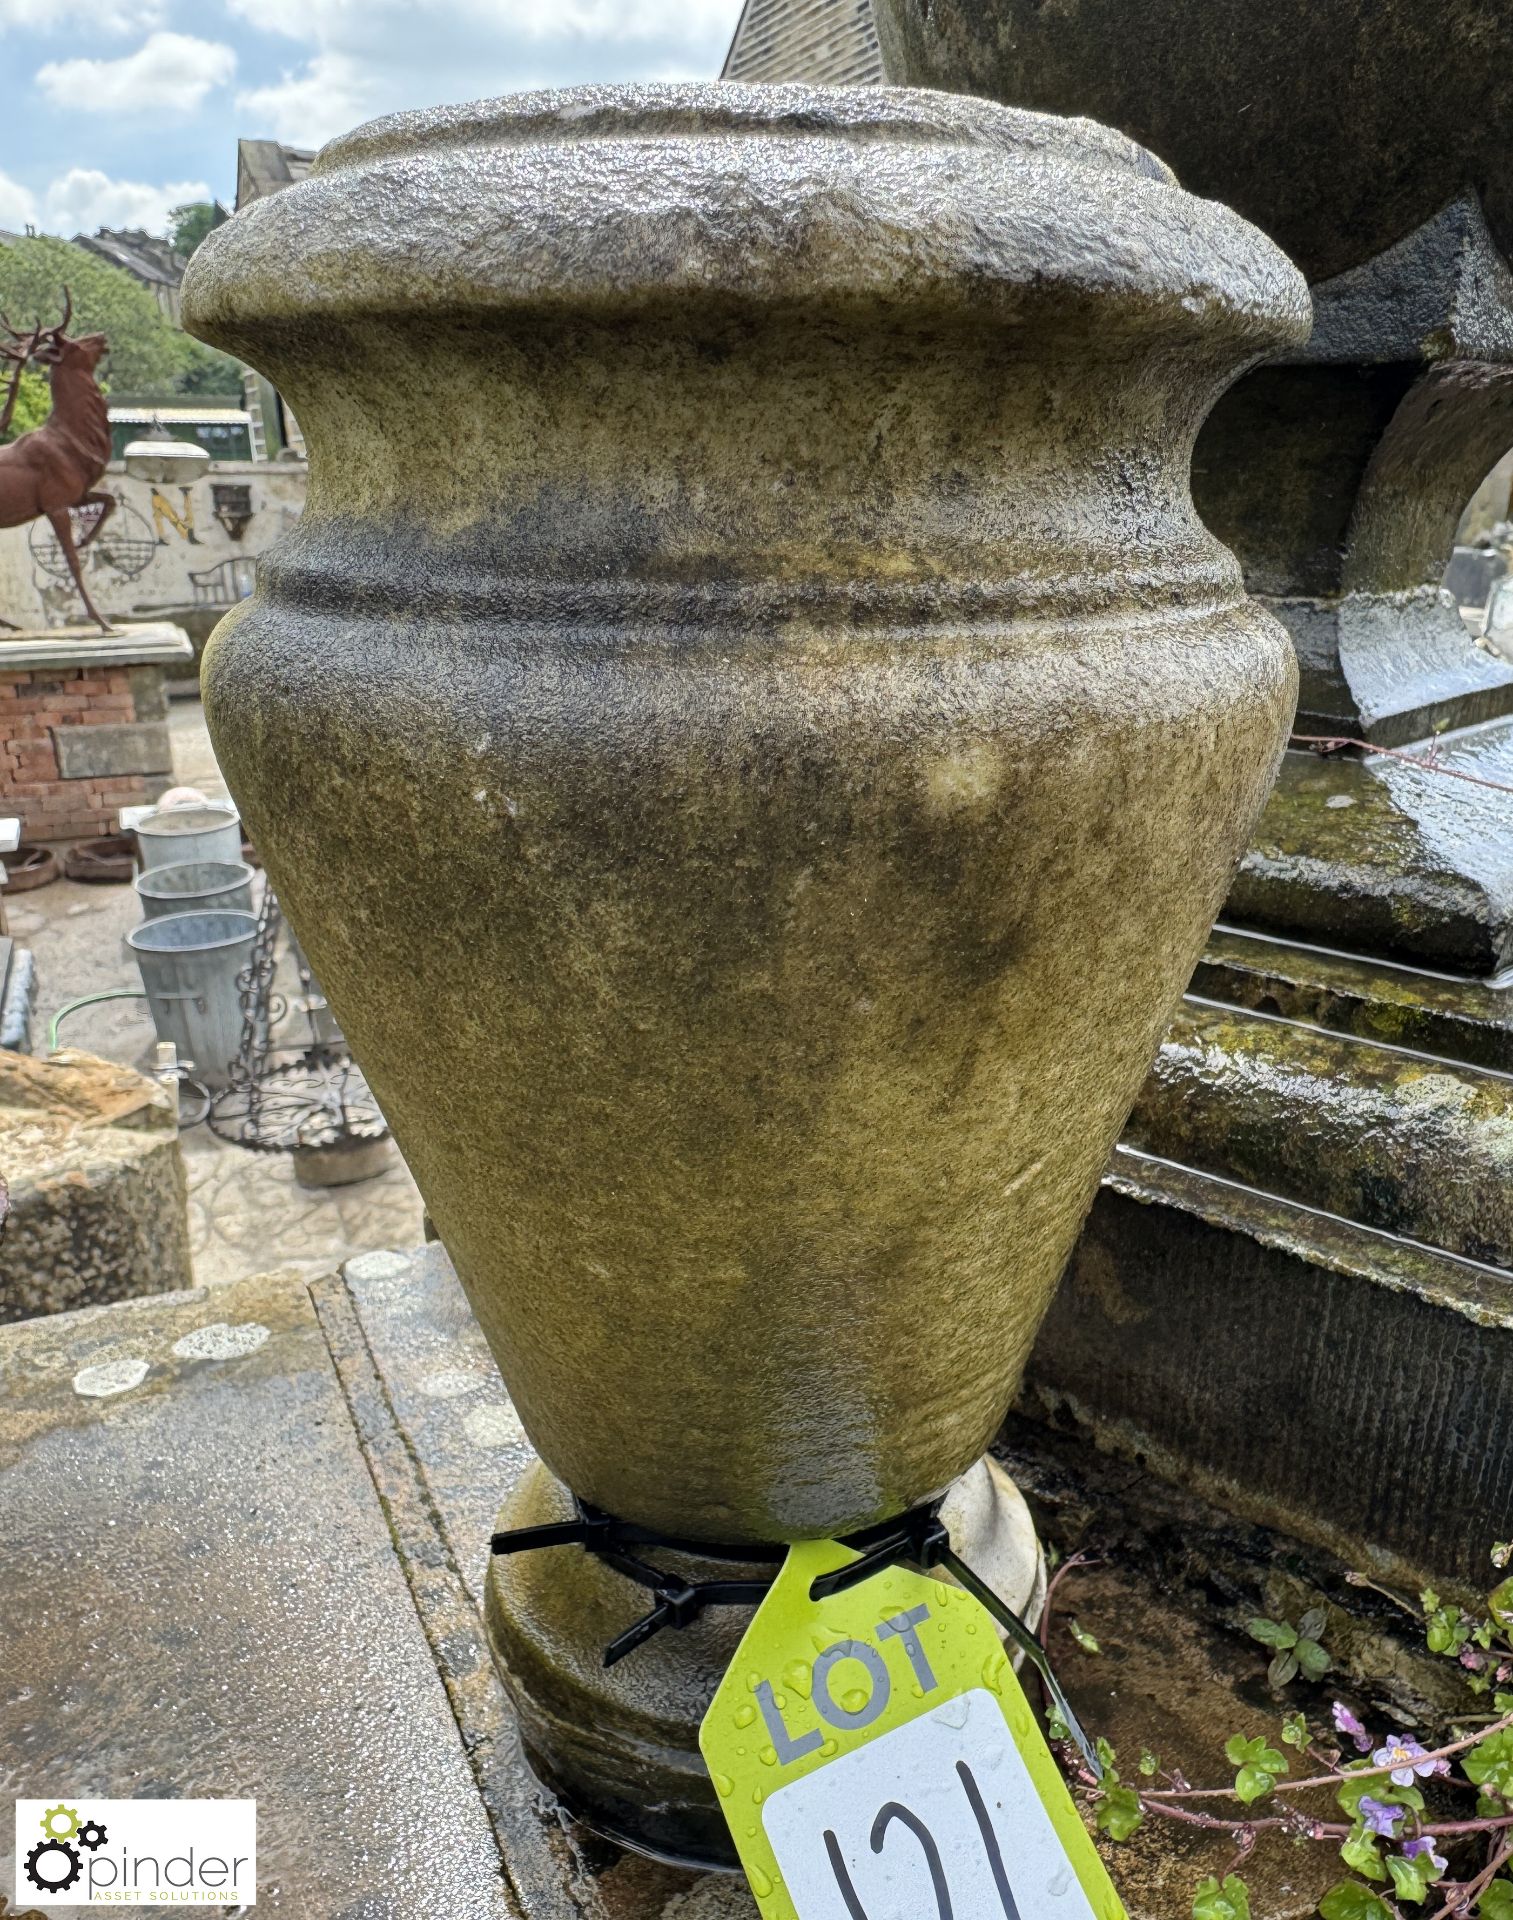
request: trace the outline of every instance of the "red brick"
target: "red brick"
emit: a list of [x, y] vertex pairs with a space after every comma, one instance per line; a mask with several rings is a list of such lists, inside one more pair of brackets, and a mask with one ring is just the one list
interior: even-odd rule
[[55, 781], [59, 779], [58, 765], [51, 743], [39, 742], [11, 750], [9, 757], [14, 765], [17, 778], [24, 781]]

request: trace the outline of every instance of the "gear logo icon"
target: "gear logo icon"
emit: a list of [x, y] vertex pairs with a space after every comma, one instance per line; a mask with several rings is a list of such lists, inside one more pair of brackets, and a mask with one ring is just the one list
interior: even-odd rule
[[64, 1839], [46, 1838], [36, 1843], [25, 1857], [24, 1870], [33, 1887], [44, 1893], [57, 1893], [68, 1890], [80, 1876], [82, 1864], [78, 1849]]
[[79, 1829], [79, 1817], [77, 1809], [60, 1804], [44, 1811], [40, 1823], [47, 1839], [57, 1842], [67, 1842], [73, 1840]]
[[108, 1836], [106, 1828], [97, 1821], [87, 1820], [79, 1828], [77, 1836], [79, 1845], [91, 1852], [96, 1851], [106, 1843]]

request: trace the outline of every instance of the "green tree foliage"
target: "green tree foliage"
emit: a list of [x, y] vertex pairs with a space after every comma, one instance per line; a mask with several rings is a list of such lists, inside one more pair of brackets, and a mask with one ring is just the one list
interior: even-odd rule
[[64, 284], [72, 290], [74, 310], [70, 333], [104, 332], [110, 338], [110, 355], [102, 370], [109, 389], [125, 393], [237, 394], [241, 389], [237, 363], [192, 339], [165, 319], [152, 295], [128, 274], [60, 238], [37, 235], [0, 248], [0, 306], [16, 327], [27, 329], [38, 319], [50, 325], [61, 317]]
[[[43, 424], [50, 411], [50, 390], [45, 377], [32, 369], [22, 373], [16, 402], [8, 431], [0, 436], [0, 443], [13, 440]], [[11, 369], [7, 365], [0, 383], [0, 411], [10, 390]]]
[[216, 209], [212, 201], [185, 203], [170, 210], [169, 236], [176, 251], [186, 258], [191, 256], [216, 223]]

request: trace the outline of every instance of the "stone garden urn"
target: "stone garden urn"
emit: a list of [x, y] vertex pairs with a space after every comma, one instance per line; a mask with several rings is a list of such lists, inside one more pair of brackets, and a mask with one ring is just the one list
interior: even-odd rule
[[[188, 325], [278, 382], [310, 445], [310, 507], [209, 645], [203, 687], [217, 753], [286, 910], [395, 1131], [543, 1464], [507, 1517], [513, 1526], [570, 1515], [571, 1497], [687, 1544], [667, 1567], [858, 1529], [950, 1492], [970, 1542], [1012, 1529], [1013, 1492], [981, 1468], [1098, 1180], [1270, 784], [1295, 700], [1293, 652], [1191, 507], [1188, 459], [1205, 413], [1241, 368], [1307, 332], [1304, 284], [1279, 251], [1230, 210], [1192, 198], [1138, 145], [1100, 128], [927, 93], [712, 86], [573, 90], [393, 117], [329, 145], [306, 180], [238, 215], [199, 249], [185, 290]], [[577, 1547], [495, 1561], [489, 1627], [536, 1768], [592, 1821], [653, 1850], [713, 1860], [727, 1844], [695, 1730], [750, 1611], [717, 1608], [605, 1670], [604, 1644], [646, 1609], [646, 1593]]]

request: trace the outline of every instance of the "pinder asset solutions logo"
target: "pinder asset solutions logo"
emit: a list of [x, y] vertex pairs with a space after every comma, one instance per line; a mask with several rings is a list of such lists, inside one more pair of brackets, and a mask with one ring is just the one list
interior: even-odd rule
[[21, 1800], [16, 1803], [16, 1905], [44, 1899], [50, 1907], [100, 1905], [252, 1906], [256, 1900], [256, 1802], [251, 1800], [101, 1800], [63, 1796], [56, 1801]]

